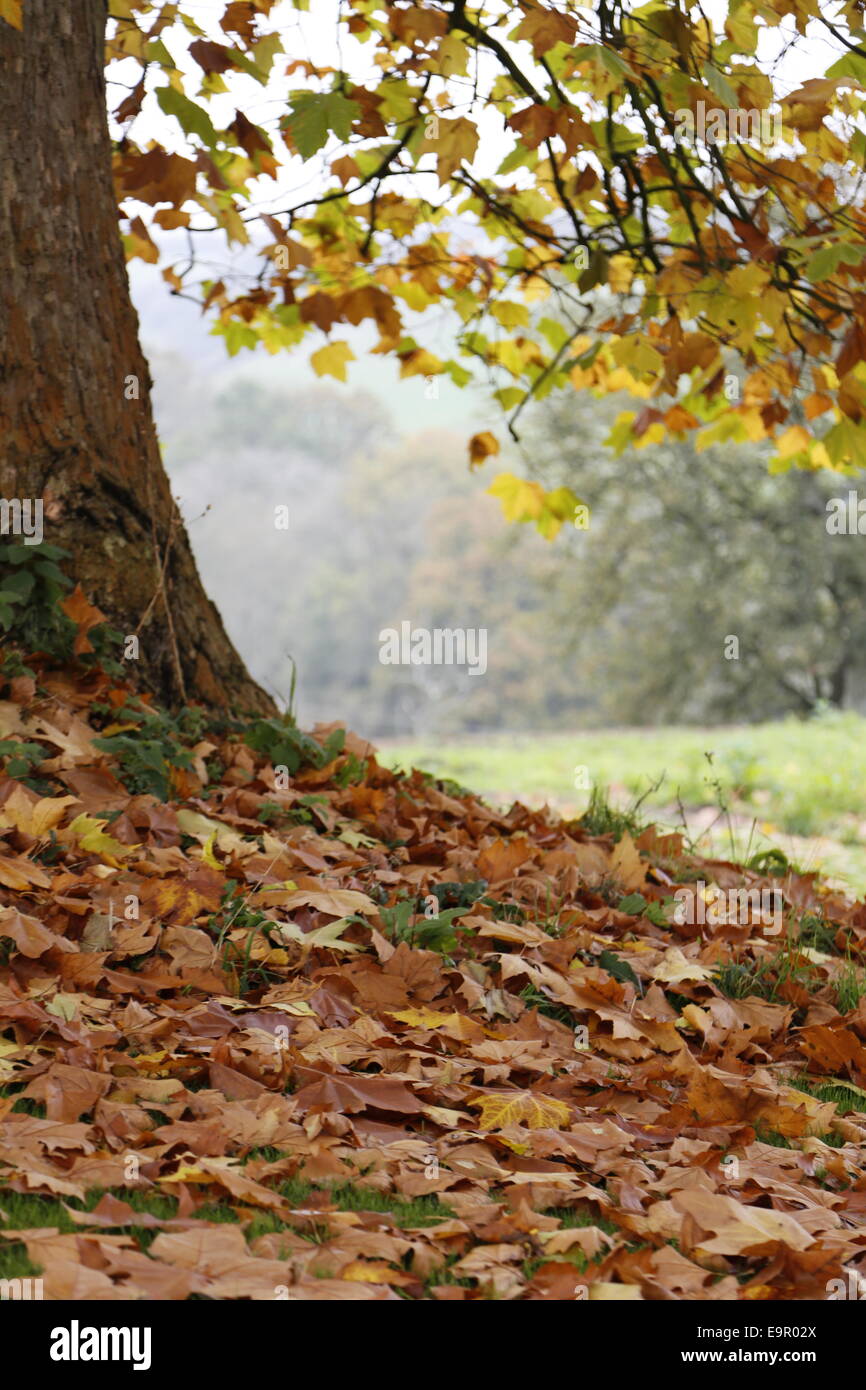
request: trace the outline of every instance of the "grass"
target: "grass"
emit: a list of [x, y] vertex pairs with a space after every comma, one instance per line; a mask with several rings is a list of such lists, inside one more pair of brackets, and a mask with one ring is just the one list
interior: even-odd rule
[[[684, 827], [702, 850], [744, 858], [778, 843], [802, 869], [819, 869], [859, 896], [866, 895], [866, 719], [856, 714], [832, 712], [806, 721], [792, 719], [760, 725], [707, 728], [681, 727], [587, 731], [570, 734], [514, 734], [464, 740], [382, 744], [380, 759], [389, 766], [417, 766], [463, 785], [471, 786], [495, 804], [508, 804], [516, 798], [530, 805], [548, 804], [565, 814], [579, 815], [589, 810], [589, 822], [597, 831], [615, 827], [597, 824], [598, 799], [591, 805], [592, 791], [578, 789], [586, 779], [593, 788], [610, 788], [612, 804], [627, 817], [635, 799], [642, 798], [639, 818]], [[587, 779], [574, 774], [585, 767]]]
[[[395, 1225], [404, 1228], [430, 1226], [453, 1217], [453, 1210], [433, 1195], [408, 1200], [349, 1184], [325, 1190], [298, 1178], [281, 1183], [276, 1189], [293, 1207], [303, 1207], [315, 1191], [327, 1190], [340, 1211], [367, 1211], [388, 1213]], [[8, 1190], [3, 1191], [0, 1230], [56, 1227], [62, 1234], [84, 1229], [71, 1220], [67, 1207], [80, 1211], [92, 1211], [104, 1193], [99, 1189], [88, 1193], [84, 1201], [74, 1198], [59, 1199], [35, 1194], [21, 1194]], [[177, 1214], [177, 1199], [171, 1196], [117, 1187], [112, 1193], [135, 1211], [169, 1219]], [[23, 1243], [0, 1240], [0, 1278], [36, 1277], [42, 1271], [29, 1260]], [[254, 1218], [247, 1229], [247, 1239], [292, 1228], [273, 1213], [262, 1213]], [[237, 1222], [240, 1218], [232, 1206], [225, 1202], [216, 1201], [198, 1208], [196, 1218], [212, 1222]], [[158, 1228], [139, 1227], [132, 1222], [120, 1228], [135, 1237], [143, 1250], [147, 1250], [158, 1233]], [[324, 1238], [324, 1221], [322, 1230], [310, 1232], [298, 1229], [297, 1234], [316, 1242]]]
[[729, 998], [740, 1000], [754, 996], [774, 1003], [785, 997], [782, 992], [786, 985], [796, 986], [810, 994], [823, 985], [823, 977], [813, 964], [801, 955], [796, 940], [787, 943], [770, 958], [759, 960], [727, 960], [720, 965], [715, 976], [720, 991]]

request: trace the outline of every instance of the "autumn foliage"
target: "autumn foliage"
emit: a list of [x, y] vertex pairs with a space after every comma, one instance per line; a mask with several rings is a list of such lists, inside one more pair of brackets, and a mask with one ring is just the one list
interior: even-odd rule
[[[185, 744], [144, 740], [142, 720], [162, 717], [99, 667], [40, 662], [4, 680], [0, 713], [7, 763], [0, 787], [0, 1176], [4, 1194], [1, 1242], [42, 1271], [48, 1299], [396, 1299], [819, 1299], [862, 1247], [866, 1014], [850, 973], [863, 967], [865, 911], [771, 857], [750, 870], [694, 858], [677, 835], [588, 825], [517, 805], [502, 815], [461, 789], [387, 771], [364, 741], [330, 727], [304, 737], [279, 722], [193, 733]], [[700, 885], [773, 889], [784, 903], [783, 933], [763, 913], [700, 913], [694, 926], [673, 909], [677, 889], [701, 893]], [[268, 755], [281, 728], [296, 768], [284, 790]], [[92, 615], [79, 604], [82, 639]]]
[[[334, 18], [344, 67], [309, 57], [302, 2], [296, 27], [275, 21], [273, 0], [234, 0], [204, 29], [199, 11], [145, 0], [112, 0], [108, 74], [125, 75], [128, 90], [116, 107], [115, 177], [129, 254], [158, 263], [173, 292], [192, 297], [209, 310], [231, 353], [261, 345], [270, 352], [305, 345], [317, 372], [345, 380], [354, 351], [342, 332], [364, 323], [374, 331], [375, 352], [398, 358], [402, 374], [487, 382], [513, 430], [525, 402], [563, 385], [600, 394], [627, 391], [637, 406], [623, 412], [610, 439], [615, 448], [696, 434], [700, 445], [774, 439], [778, 466], [843, 466], [862, 457], [866, 371], [862, 97], [866, 75], [859, 5], [842, 4], [829, 16], [817, 0], [732, 3], [709, 15], [662, 0], [580, 7], [571, 3], [350, 0]], [[243, 252], [226, 274], [215, 277], [200, 264], [209, 229]], [[567, 498], [547, 503], [526, 493], [520, 512], [550, 535], [566, 516]], [[434, 342], [443, 307], [454, 323], [455, 353], [443, 359]], [[240, 107], [257, 101], [256, 84], [273, 119], [257, 124]], [[166, 249], [164, 232], [191, 232], [179, 255]], [[471, 445], [475, 462], [495, 450], [484, 431]], [[174, 136], [151, 138], [153, 112]]]

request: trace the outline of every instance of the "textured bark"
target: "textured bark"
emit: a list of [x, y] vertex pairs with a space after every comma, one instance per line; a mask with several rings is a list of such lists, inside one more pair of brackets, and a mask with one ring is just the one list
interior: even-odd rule
[[140, 679], [170, 705], [190, 700], [241, 711], [271, 711], [274, 703], [252, 680], [225, 633], [218, 613], [204, 592], [160, 456], [151, 409], [149, 372], [139, 344], [137, 317], [130, 298], [113, 186], [103, 67], [107, 0], [27, 0], [23, 33], [0, 19], [0, 489], [4, 498], [43, 498], [44, 539], [70, 550], [69, 572], [123, 633], [140, 633]]

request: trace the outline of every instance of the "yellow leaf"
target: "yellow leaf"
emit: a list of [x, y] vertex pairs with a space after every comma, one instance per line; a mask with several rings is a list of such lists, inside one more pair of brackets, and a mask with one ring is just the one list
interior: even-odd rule
[[611, 290], [616, 293], [626, 293], [630, 288], [634, 277], [635, 269], [634, 264], [630, 256], [620, 254], [611, 257], [608, 267], [608, 283]]
[[612, 850], [610, 862], [610, 873], [629, 891], [635, 891], [643, 887], [646, 882], [646, 868], [630, 835], [626, 832]]
[[345, 382], [347, 378], [347, 363], [355, 359], [355, 355], [347, 343], [343, 341], [337, 341], [326, 345], [311, 355], [310, 362], [318, 377], [328, 375]]
[[511, 1125], [521, 1125], [529, 1129], [552, 1128], [561, 1129], [571, 1120], [571, 1111], [564, 1102], [545, 1096], [538, 1096], [530, 1092], [519, 1092], [485, 1096], [468, 1103], [480, 1108], [479, 1125], [482, 1129], [501, 1129]]
[[398, 1277], [397, 1272], [384, 1262], [357, 1260], [344, 1267], [340, 1272], [339, 1277], [343, 1280], [379, 1284], [386, 1283], [391, 1279]]
[[[186, 834], [199, 840], [203, 848], [203, 858], [208, 863], [222, 871], [223, 867], [213, 859], [214, 845], [226, 854], [248, 849], [248, 845], [240, 833], [222, 823], [198, 813], [183, 808], [177, 812], [177, 821], [180, 829]], [[209, 849], [211, 857], [208, 859], [205, 852]]]
[[15, 787], [0, 811], [0, 827], [13, 827], [38, 839], [43, 838], [49, 830], [56, 827], [63, 818], [69, 805], [77, 802], [78, 798], [70, 795], [61, 797], [45, 797], [32, 804], [28, 799], [22, 787]]
[[340, 918], [306, 933], [294, 922], [279, 923], [274, 934], [285, 941], [293, 941], [301, 945], [306, 952], [315, 947], [334, 949], [349, 953], [353, 953], [363, 950], [363, 946], [356, 943], [346, 942], [341, 939], [342, 933], [352, 924], [349, 918]]
[[432, 59], [428, 60], [430, 69], [445, 77], [466, 75], [469, 55], [469, 50], [465, 42], [455, 33], [448, 33], [441, 39], [437, 50]]
[[207, 839], [202, 848], [202, 858], [205, 863], [223, 873], [223, 865], [216, 858], [214, 852], [214, 846], [217, 836], [217, 832], [215, 829]]
[[447, 184], [452, 175], [464, 160], [472, 162], [478, 143], [478, 129], [472, 121], [464, 117], [451, 120], [439, 117], [437, 123], [425, 139], [421, 147], [423, 152], [434, 152], [436, 156], [437, 174], [441, 185]]
[[777, 442], [778, 451], [777, 456], [780, 461], [786, 461], [809, 447], [811, 441], [811, 437], [807, 430], [796, 424], [784, 432], [779, 438]]
[[433, 1029], [448, 1023], [452, 1023], [462, 1016], [455, 1013], [445, 1013], [425, 1008], [415, 1009], [410, 1008], [399, 1011], [388, 1011], [390, 1016], [411, 1026]]
[[487, 492], [500, 499], [506, 521], [528, 521], [540, 518], [544, 510], [544, 491], [538, 483], [530, 482], [509, 473], [502, 473], [497, 475]]
[[356, 890], [340, 889], [324, 889], [318, 890], [300, 889], [280, 899], [280, 905], [290, 910], [302, 906], [308, 906], [326, 914], [342, 917], [350, 913], [375, 914], [378, 910], [377, 906], [369, 896]]
[[131, 846], [122, 843], [103, 831], [107, 821], [97, 819], [86, 814], [82, 814], [70, 823], [69, 830], [78, 841], [81, 849], [88, 853], [96, 854], [110, 862], [129, 855], [138, 845]]
[[492, 305], [491, 314], [496, 320], [506, 328], [523, 327], [529, 323], [529, 308], [524, 304], [508, 301], [501, 301]]
[[3, 18], [7, 23], [20, 30], [23, 28], [23, 21], [22, 10], [23, 0], [0, 0], [0, 18]]
[[443, 370], [443, 363], [439, 358], [425, 349], [415, 349], [401, 358], [400, 378], [406, 378], [419, 375], [424, 377], [441, 374]]
[[174, 1173], [160, 1176], [158, 1181], [165, 1184], [174, 1183], [187, 1183], [210, 1184], [215, 1181], [214, 1176], [193, 1165], [182, 1165]]

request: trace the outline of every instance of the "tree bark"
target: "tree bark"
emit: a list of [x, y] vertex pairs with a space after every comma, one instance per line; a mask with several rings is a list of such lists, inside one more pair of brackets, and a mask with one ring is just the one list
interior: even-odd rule
[[108, 0], [26, 0], [23, 32], [0, 19], [0, 488], [5, 499], [44, 499], [44, 539], [70, 550], [69, 573], [123, 634], [139, 633], [140, 680], [170, 706], [194, 700], [211, 707], [272, 713], [274, 701], [249, 677], [200, 581], [188, 538], [162, 465], [150, 401], [150, 375], [139, 344], [137, 317], [130, 298], [113, 185], [103, 63]]

